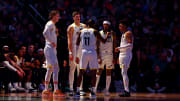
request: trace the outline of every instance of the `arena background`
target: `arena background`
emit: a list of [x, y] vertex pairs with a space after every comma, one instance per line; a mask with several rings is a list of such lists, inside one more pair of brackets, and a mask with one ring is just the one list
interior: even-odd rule
[[[50, 11], [55, 9], [60, 11], [60, 20], [57, 24], [57, 28], [59, 29], [58, 46], [57, 48], [58, 52], [58, 56], [60, 67], [61, 68], [64, 60], [68, 60], [67, 35], [67, 26], [73, 22], [72, 17], [72, 11], [79, 11], [81, 14], [81, 22], [85, 23], [86, 20], [90, 18], [94, 19], [96, 22], [96, 29], [101, 31], [102, 27], [102, 20], [109, 20], [111, 23], [111, 29], [116, 32], [117, 40], [117, 45], [119, 45], [121, 34], [118, 28], [118, 21], [122, 19], [127, 19], [130, 25], [129, 28], [132, 31], [135, 38], [134, 40], [133, 59], [129, 71], [130, 87], [132, 92], [139, 92], [162, 93], [180, 93], [180, 25], [180, 0], [102, 0], [36, 0], [0, 0], [0, 49], [5, 45], [9, 45], [10, 51], [16, 54], [21, 46], [27, 46], [31, 44], [35, 45], [35, 53], [39, 49], [44, 47], [44, 37], [42, 36], [42, 32], [46, 22], [48, 21], [48, 15]], [[121, 92], [120, 86], [122, 85], [120, 71], [118, 64], [116, 64], [112, 74], [111, 92]], [[100, 82], [100, 91], [104, 87], [103, 83], [105, 75], [105, 70]], [[86, 82], [84, 85], [87, 89], [89, 80], [84, 82]], [[155, 92], [147, 89], [149, 87], [155, 90]], [[163, 91], [158, 91], [158, 89], [165, 88]], [[61, 73], [59, 76], [61, 80]], [[88, 72], [86, 76], [88, 77]]]

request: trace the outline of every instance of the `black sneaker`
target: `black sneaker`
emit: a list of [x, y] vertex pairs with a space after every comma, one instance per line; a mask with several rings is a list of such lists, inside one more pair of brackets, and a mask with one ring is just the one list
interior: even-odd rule
[[75, 97], [80, 97], [80, 92], [76, 92]]
[[74, 93], [71, 89], [69, 92], [69, 96], [73, 96], [73, 92]]
[[96, 97], [96, 93], [92, 91], [91, 90], [90, 96], [92, 97]]
[[81, 90], [80, 93], [81, 96], [86, 96], [86, 93], [85, 92]]
[[118, 96], [123, 97], [130, 97], [130, 95], [131, 97], [130, 92], [124, 91], [124, 93]]

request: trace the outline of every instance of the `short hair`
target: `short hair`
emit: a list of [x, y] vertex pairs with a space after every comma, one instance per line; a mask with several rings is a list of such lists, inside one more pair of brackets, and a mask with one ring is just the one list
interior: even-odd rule
[[92, 19], [90, 19], [87, 21], [87, 25], [91, 27], [93, 27], [95, 25], [95, 21]]
[[75, 10], [72, 14], [73, 17], [80, 14], [80, 12], [76, 11]]
[[127, 20], [121, 20], [120, 19], [119, 24], [122, 24], [126, 26], [127, 28], [129, 25]]
[[52, 10], [49, 14], [49, 19], [51, 19], [57, 14], [59, 14], [59, 11], [57, 10]]

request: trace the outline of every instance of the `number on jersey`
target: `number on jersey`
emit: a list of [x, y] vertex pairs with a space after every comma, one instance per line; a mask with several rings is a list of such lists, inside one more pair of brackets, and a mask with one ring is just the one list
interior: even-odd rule
[[89, 46], [89, 42], [90, 38], [88, 37], [84, 37], [85, 42], [84, 40], [86, 46]]

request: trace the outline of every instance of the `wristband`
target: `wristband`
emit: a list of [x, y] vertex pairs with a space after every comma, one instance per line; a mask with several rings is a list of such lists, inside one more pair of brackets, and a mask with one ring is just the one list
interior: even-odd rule
[[69, 55], [73, 54], [71, 53], [73, 52], [69, 52]]

